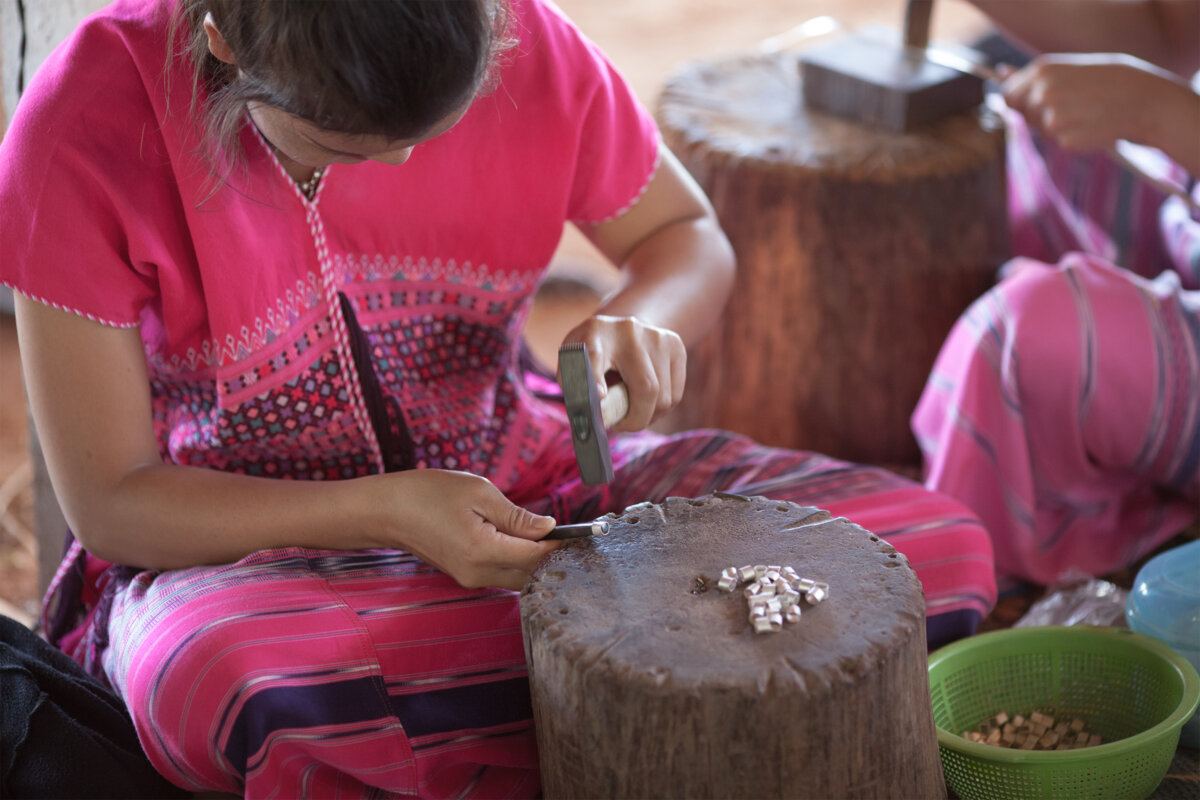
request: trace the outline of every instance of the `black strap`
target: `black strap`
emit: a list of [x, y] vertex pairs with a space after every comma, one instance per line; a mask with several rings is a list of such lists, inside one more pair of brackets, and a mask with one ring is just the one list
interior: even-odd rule
[[352, 354], [369, 416], [381, 449], [386, 473], [412, 469], [415, 465], [415, 447], [401, 409], [395, 403], [389, 403], [382, 390], [370, 356], [370, 346], [365, 333], [359, 323], [352, 303], [344, 293], [339, 292], [340, 307], [348, 330]]
[[0, 615], [0, 798], [171, 798], [191, 796], [162, 778], [142, 751], [131, 717], [120, 697], [85, 672], [77, 663], [16, 621]]

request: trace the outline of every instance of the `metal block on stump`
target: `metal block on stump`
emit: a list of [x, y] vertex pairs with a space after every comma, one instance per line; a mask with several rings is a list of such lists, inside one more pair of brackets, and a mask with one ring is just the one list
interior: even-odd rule
[[919, 49], [907, 48], [864, 36], [848, 36], [813, 48], [802, 53], [799, 60], [805, 106], [809, 108], [846, 118], [893, 133], [909, 133], [953, 115], [975, 108], [984, 101], [984, 81], [979, 77], [926, 60]]

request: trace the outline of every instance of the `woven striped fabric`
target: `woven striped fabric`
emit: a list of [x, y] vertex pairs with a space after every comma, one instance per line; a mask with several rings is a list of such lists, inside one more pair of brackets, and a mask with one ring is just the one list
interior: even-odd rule
[[[540, 788], [517, 596], [504, 590], [466, 590], [405, 552], [344, 553], [290, 548], [257, 553], [232, 565], [136, 575], [113, 595], [104, 660], [106, 674], [128, 702], [148, 754], [164, 775], [185, 788], [242, 792], [248, 797], [371, 797], [403, 795], [434, 797], [534, 797]], [[550, 487], [531, 478], [523, 504], [566, 521], [587, 519], [637, 503], [672, 496], [698, 496], [720, 489], [814, 505], [848, 518], [888, 540], [909, 558], [924, 586], [932, 646], [970, 633], [996, 601], [990, 545], [980, 523], [959, 503], [882, 469], [849, 464], [814, 454], [769, 448], [723, 431], [699, 431], [668, 437], [643, 432], [613, 438], [615, 482], [591, 488], [579, 483], [569, 438], [539, 464], [543, 479], [575, 473]]]
[[[1016, 258], [1005, 267], [1004, 280], [966, 312], [947, 339], [912, 420], [926, 458], [928, 486], [959, 499], [979, 515], [993, 538], [997, 570], [1003, 575], [1049, 584], [1074, 574], [1103, 575], [1130, 564], [1184, 528], [1200, 514], [1200, 262], [1200, 223], [1179, 198], [1170, 198], [1105, 157], [1071, 155], [1034, 139], [1017, 116], [1010, 117], [1010, 200]], [[1159, 177], [1179, 181], [1187, 177], [1157, 154]]]

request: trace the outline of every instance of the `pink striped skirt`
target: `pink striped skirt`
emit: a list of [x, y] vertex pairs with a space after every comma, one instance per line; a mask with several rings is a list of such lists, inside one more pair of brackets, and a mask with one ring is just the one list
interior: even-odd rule
[[[516, 594], [499, 589], [467, 590], [403, 551], [333, 552], [289, 548], [260, 552], [227, 566], [132, 574], [113, 589], [104, 631], [109, 643], [97, 653], [109, 680], [127, 700], [147, 754], [163, 774], [182, 787], [243, 793], [246, 797], [529, 797], [541, 790]], [[996, 600], [990, 542], [978, 520], [958, 502], [888, 472], [805, 453], [763, 447], [743, 438], [711, 430], [668, 437], [646, 433], [613, 438], [616, 479], [610, 487], [587, 487], [567, 479], [546, 496], [547, 476], [572, 474], [574, 456], [568, 438], [513, 499], [537, 511], [575, 522], [669, 495], [698, 496], [720, 489], [816, 505], [847, 517], [893, 543], [913, 564], [926, 592], [929, 638], [934, 645], [971, 633]]]
[[[966, 312], [948, 337], [913, 417], [913, 428], [926, 456], [927, 486], [959, 499], [980, 516], [992, 537], [999, 574], [1046, 584], [1077, 575], [1101, 576], [1135, 562], [1200, 516], [1200, 290], [1200, 225], [1184, 203], [1139, 180], [1107, 158], [1074, 156], [1035, 142], [1017, 116], [1010, 119], [1010, 200], [1016, 257], [1005, 269], [1005, 279]], [[1158, 156], [1162, 176], [1179, 180], [1181, 173]]]

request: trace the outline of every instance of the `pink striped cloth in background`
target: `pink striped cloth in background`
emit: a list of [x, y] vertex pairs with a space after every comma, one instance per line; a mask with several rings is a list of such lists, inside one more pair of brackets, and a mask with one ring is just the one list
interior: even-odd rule
[[[1183, 529], [1200, 514], [1200, 239], [1200, 223], [1179, 198], [1171, 198], [1103, 156], [1071, 155], [1034, 139], [1017, 114], [1009, 116], [1009, 189], [1015, 259], [1004, 268], [1004, 280], [965, 312], [945, 343], [912, 421], [926, 458], [927, 486], [961, 500], [980, 516], [992, 537], [998, 574], [1048, 584], [1074, 571], [1100, 576], [1130, 564]], [[1188, 176], [1158, 153], [1159, 174], [1182, 185]]]

